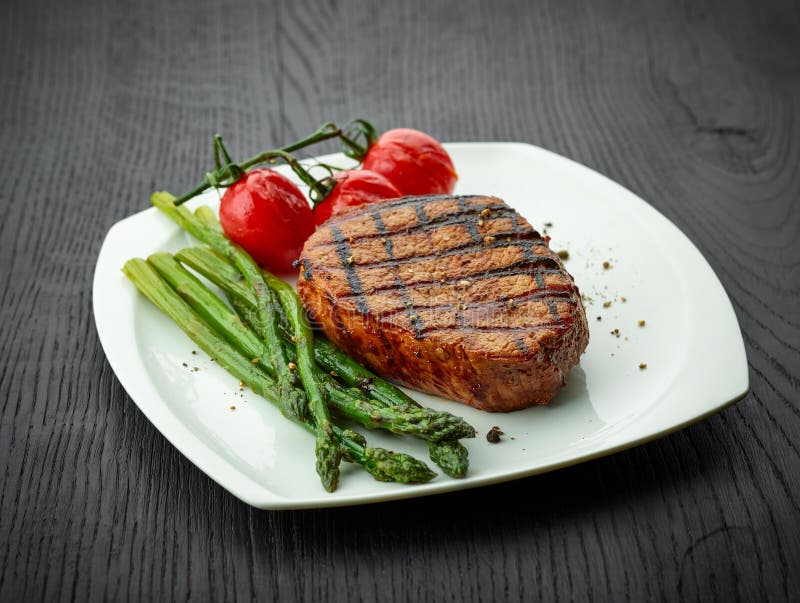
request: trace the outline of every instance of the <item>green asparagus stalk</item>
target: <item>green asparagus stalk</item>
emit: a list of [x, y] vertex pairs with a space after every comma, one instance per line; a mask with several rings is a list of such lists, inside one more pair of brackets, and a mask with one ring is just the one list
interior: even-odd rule
[[275, 368], [268, 362], [263, 361], [268, 358], [268, 350], [263, 341], [243, 323], [239, 316], [229, 308], [196, 277], [179, 264], [172, 254], [165, 252], [158, 252], [148, 257], [147, 262], [157, 271], [159, 275], [204, 321], [254, 363], [260, 364], [262, 369], [272, 378], [276, 378]]
[[[325, 371], [332, 371], [346, 384], [360, 389], [373, 399], [391, 407], [395, 406], [424, 408], [398, 388], [379, 377], [358, 363], [327, 340], [317, 337], [314, 341], [314, 353], [316, 361]], [[252, 295], [242, 283], [240, 274], [231, 264], [208, 248], [200, 246], [181, 250], [175, 256], [183, 263], [194, 269], [225, 291], [232, 302], [242, 307], [252, 307], [253, 301]], [[429, 440], [429, 451], [431, 458], [449, 476], [459, 478], [465, 475], [469, 465], [467, 448], [456, 440]], [[465, 422], [459, 418], [465, 426], [462, 437], [474, 437], [474, 430]], [[207, 219], [215, 222], [216, 218], [211, 211]]]
[[[162, 252], [151, 255], [148, 260], [160, 274], [187, 302], [191, 307], [224, 336], [255, 362], [264, 360], [267, 356], [267, 348], [248, 328], [244, 326], [238, 316], [233, 312], [198, 280], [181, 266], [169, 253]], [[310, 379], [303, 379], [304, 369], [314, 371], [316, 365], [311, 361], [311, 367], [305, 368], [300, 356], [298, 343], [298, 361], [296, 365], [290, 361], [289, 368], [297, 366], [311, 406], [311, 413], [317, 426], [316, 450], [317, 454], [317, 471], [323, 479], [324, 486], [330, 491], [335, 489], [339, 474], [338, 466], [340, 461], [341, 450], [335, 443], [332, 436], [332, 426], [326, 404], [322, 398], [323, 393], [312, 371]], [[268, 364], [271, 374], [275, 375], [274, 367]]]
[[[301, 419], [283, 404], [276, 381], [267, 375], [260, 365], [255, 364], [215, 331], [163, 280], [152, 266], [143, 260], [138, 258], [127, 261], [122, 271], [151, 302], [168, 316], [204, 351], [236, 378], [242, 381], [255, 392], [274, 404], [280, 409], [283, 415], [315, 434], [317, 430], [312, 418], [308, 417]], [[424, 483], [436, 476], [425, 464], [408, 455], [379, 448], [367, 448], [363, 437], [351, 431], [332, 425], [332, 434], [343, 450], [347, 459], [362, 466], [377, 480], [407, 483]]]
[[192, 235], [211, 246], [230, 260], [244, 277], [253, 292], [256, 304], [256, 333], [267, 343], [282, 399], [287, 400], [290, 408], [300, 413], [310, 410], [314, 417], [317, 430], [316, 450], [317, 470], [329, 492], [334, 490], [338, 481], [341, 451], [334, 441], [327, 408], [311, 371], [304, 368], [302, 358], [298, 364], [308, 401], [307, 406], [297, 390], [294, 371], [287, 361], [283, 342], [278, 333], [273, 294], [265, 282], [257, 265], [246, 252], [234, 244], [218, 229], [207, 224], [185, 208], [174, 205], [175, 197], [167, 192], [156, 192], [151, 197], [152, 204], [164, 212]]
[[[328, 371], [334, 371], [343, 382], [367, 392], [370, 397], [390, 407], [402, 406], [423, 408], [415, 400], [393, 385], [379, 377], [358, 363], [333, 345], [330, 341], [317, 338], [315, 345], [315, 356], [318, 364]], [[465, 476], [469, 466], [468, 449], [456, 439], [428, 441], [430, 458], [450, 477], [461, 478]], [[464, 421], [467, 431], [458, 438], [474, 438], [475, 430]]]
[[345, 416], [354, 420], [368, 428], [381, 428], [395, 433], [415, 436], [430, 442], [439, 442], [474, 436], [474, 430], [461, 419], [450, 414], [435, 411], [421, 407], [405, 406], [378, 406], [371, 400], [365, 399], [360, 391], [355, 388], [346, 388], [334, 383], [331, 379], [323, 379], [323, 385], [332, 402], [332, 407]]
[[218, 229], [209, 225], [195, 216], [186, 207], [173, 205], [175, 197], [167, 192], [156, 192], [151, 197], [151, 203], [162, 211], [191, 235], [210, 246], [227, 259], [243, 278], [254, 302], [255, 312], [253, 327], [268, 347], [271, 364], [275, 368], [280, 395], [289, 409], [302, 419], [308, 408], [304, 399], [298, 395], [296, 375], [289, 369], [282, 341], [278, 333], [274, 307], [276, 300], [264, 281], [258, 266], [246, 252], [232, 242]]
[[338, 466], [340, 452], [338, 446], [333, 445], [333, 450], [327, 449], [333, 444], [331, 436], [331, 422], [326, 401], [327, 391], [323, 390], [313, 355], [313, 336], [301, 303], [295, 292], [287, 283], [262, 270], [263, 277], [268, 286], [276, 295], [287, 317], [293, 332], [291, 340], [294, 344], [297, 358], [296, 367], [307, 396], [310, 410], [318, 427], [317, 448], [319, 462], [326, 462]]

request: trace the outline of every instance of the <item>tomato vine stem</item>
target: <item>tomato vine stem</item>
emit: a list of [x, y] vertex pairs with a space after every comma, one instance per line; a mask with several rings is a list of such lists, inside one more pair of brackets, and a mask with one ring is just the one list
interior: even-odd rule
[[[249, 170], [264, 164], [274, 165], [280, 161], [285, 162], [311, 190], [312, 202], [318, 203], [329, 193], [333, 185], [329, 178], [321, 180], [316, 179], [290, 154], [296, 151], [330, 139], [338, 138], [342, 144], [343, 154], [360, 162], [377, 137], [375, 128], [367, 120], [357, 119], [350, 122], [342, 129], [333, 122], [327, 122], [307, 137], [275, 150], [264, 151], [241, 163], [234, 162], [225, 148], [221, 135], [214, 134], [214, 152], [215, 170], [205, 174], [204, 179], [200, 184], [174, 201], [174, 205], [180, 205], [210, 188], [227, 188], [237, 181]], [[359, 142], [360, 138], [364, 139], [364, 145]]]

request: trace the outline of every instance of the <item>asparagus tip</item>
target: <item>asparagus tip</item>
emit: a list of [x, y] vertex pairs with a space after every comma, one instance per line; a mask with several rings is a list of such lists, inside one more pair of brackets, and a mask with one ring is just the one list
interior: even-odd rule
[[315, 450], [317, 458], [316, 468], [325, 489], [329, 492], [333, 492], [336, 488], [338, 484], [340, 472], [339, 467], [342, 457], [342, 453], [340, 447], [332, 439], [332, 434], [328, 433], [323, 433], [317, 437]]
[[469, 465], [468, 454], [468, 450], [457, 440], [450, 440], [439, 442], [429, 442], [429, 452], [431, 460], [439, 466], [443, 471], [447, 475], [454, 478], [463, 478], [466, 474]]
[[426, 464], [407, 454], [395, 452], [381, 448], [367, 448], [364, 453], [367, 460], [365, 467], [373, 476], [376, 480], [406, 483], [426, 483], [437, 475]]

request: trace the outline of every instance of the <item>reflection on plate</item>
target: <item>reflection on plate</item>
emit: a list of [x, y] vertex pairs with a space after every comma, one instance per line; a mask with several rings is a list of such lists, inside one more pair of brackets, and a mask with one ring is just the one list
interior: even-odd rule
[[[306, 432], [284, 419], [274, 407], [251, 393], [239, 391], [238, 382], [200, 353], [175, 325], [138, 293], [119, 271], [125, 260], [163, 250], [177, 250], [193, 241], [154, 209], [145, 210], [112, 226], [99, 255], [94, 281], [94, 310], [99, 337], [113, 370], [137, 406], [180, 451], [218, 483], [245, 502], [260, 508], [296, 508], [347, 505], [426, 495], [504, 481], [562, 467], [629, 447], [692, 423], [741, 398], [748, 388], [748, 374], [742, 339], [733, 310], [721, 284], [698, 251], [677, 228], [641, 199], [596, 172], [543, 149], [516, 143], [461, 143], [446, 145], [460, 175], [456, 193], [482, 193], [502, 197], [540, 230], [547, 227], [552, 249], [569, 251], [568, 267], [585, 297], [591, 338], [580, 365], [570, 373], [568, 383], [551, 405], [505, 414], [489, 414], [449, 401], [409, 390], [422, 404], [461, 415], [479, 430], [478, 438], [464, 441], [470, 451], [470, 473], [460, 481], [441, 475], [428, 484], [413, 486], [375, 482], [367, 473], [343, 466], [342, 484], [334, 494], [324, 492], [314, 471], [313, 441]], [[370, 431], [370, 443], [428, 458], [424, 443]], [[501, 443], [490, 444], [483, 435], [495, 424], [506, 433]], [[191, 203], [218, 205], [217, 193], [209, 193]], [[326, 156], [324, 161], [345, 163], [342, 157]]]

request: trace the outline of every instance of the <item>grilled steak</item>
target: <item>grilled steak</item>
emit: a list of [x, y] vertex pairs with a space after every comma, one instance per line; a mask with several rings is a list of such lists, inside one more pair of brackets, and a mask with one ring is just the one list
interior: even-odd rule
[[548, 248], [546, 240], [499, 198], [483, 196], [408, 197], [357, 207], [326, 222], [306, 242], [301, 255], [298, 290], [306, 307], [333, 342], [385, 378], [421, 390], [457, 400], [487, 411], [509, 411], [550, 402], [588, 344], [588, 327], [579, 291], [557, 255]]

